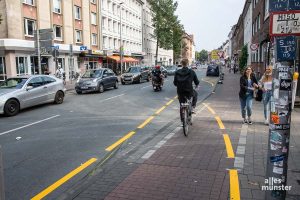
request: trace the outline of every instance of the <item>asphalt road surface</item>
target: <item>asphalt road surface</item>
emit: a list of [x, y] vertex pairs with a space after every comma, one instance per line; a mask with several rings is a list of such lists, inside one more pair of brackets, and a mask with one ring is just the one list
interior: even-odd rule
[[[4, 178], [6, 199], [12, 200], [29, 199], [39, 194], [49, 186], [54, 184], [55, 188], [46, 189], [46, 199], [54, 199], [80, 180], [95, 166], [97, 162], [92, 163], [68, 180], [62, 180], [63, 177], [93, 158], [97, 159], [98, 163], [104, 159], [108, 153], [106, 149], [132, 130], [136, 130], [138, 126], [155, 113], [164, 105], [176, 97], [176, 89], [173, 85], [173, 76], [168, 76], [162, 91], [154, 92], [150, 82], [128, 85], [120, 85], [119, 89], [108, 90], [101, 94], [97, 93], [78, 95], [73, 91], [69, 91], [63, 104], [59, 105], [48, 104], [24, 110], [19, 115], [9, 118], [0, 115], [0, 144], [3, 150]], [[144, 127], [134, 135], [131, 145], [152, 137], [160, 129], [172, 121], [179, 120], [179, 102], [175, 100]], [[212, 92], [213, 86], [207, 78], [200, 83], [199, 96], [199, 101]], [[205, 69], [198, 69], [197, 72], [199, 80], [205, 77]]]

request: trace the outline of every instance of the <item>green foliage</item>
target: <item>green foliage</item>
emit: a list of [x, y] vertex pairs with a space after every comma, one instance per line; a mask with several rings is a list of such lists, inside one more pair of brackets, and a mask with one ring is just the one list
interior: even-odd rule
[[239, 60], [239, 68], [241, 72], [244, 71], [245, 67], [246, 67], [249, 54], [248, 53], [248, 49], [247, 45], [244, 45], [242, 49], [242, 50]]
[[209, 60], [208, 59], [208, 51], [204, 50], [199, 51], [201, 52], [196, 52], [196, 60], [202, 62]]
[[181, 43], [181, 38], [183, 34], [184, 30], [178, 18], [175, 14], [178, 4], [176, 1], [172, 0], [149, 0], [149, 1], [153, 15], [153, 20], [152, 18], [154, 28], [154, 32], [152, 36], [156, 39], [159, 47], [166, 49], [173, 49], [174, 53], [174, 56], [179, 56], [181, 49], [180, 45]]

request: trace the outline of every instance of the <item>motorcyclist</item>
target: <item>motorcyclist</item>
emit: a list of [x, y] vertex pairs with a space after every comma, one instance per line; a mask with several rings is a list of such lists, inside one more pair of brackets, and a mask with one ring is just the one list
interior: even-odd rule
[[152, 77], [154, 78], [159, 82], [160, 82], [161, 85], [163, 85], [163, 75], [160, 69], [160, 66], [159, 65], [155, 66], [155, 67], [152, 71]]

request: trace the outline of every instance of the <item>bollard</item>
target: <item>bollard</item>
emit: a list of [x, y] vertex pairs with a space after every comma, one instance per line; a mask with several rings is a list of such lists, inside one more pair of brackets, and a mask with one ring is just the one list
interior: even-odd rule
[[2, 157], [2, 149], [0, 144], [0, 200], [5, 200], [5, 196], [4, 185], [4, 172], [3, 174], [4, 169]]

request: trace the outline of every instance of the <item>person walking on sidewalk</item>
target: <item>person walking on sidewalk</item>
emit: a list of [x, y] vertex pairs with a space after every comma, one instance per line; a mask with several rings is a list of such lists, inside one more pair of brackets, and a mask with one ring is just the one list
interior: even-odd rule
[[252, 68], [251, 67], [247, 67], [244, 72], [240, 79], [240, 89], [239, 96], [241, 108], [241, 112], [244, 124], [245, 123], [252, 124], [251, 116], [252, 114], [252, 105], [254, 89], [257, 88], [258, 88], [258, 84], [257, 80], [252, 72]]
[[194, 114], [194, 108], [196, 107], [197, 101], [197, 90], [196, 92], [193, 88], [193, 81], [197, 88], [199, 84], [199, 81], [195, 72], [195, 71], [188, 68], [188, 61], [187, 59], [183, 59], [182, 62], [182, 69], [176, 71], [175, 74], [173, 84], [177, 87], [177, 91], [178, 97], [180, 103], [184, 103], [186, 102], [186, 98], [190, 98], [193, 97], [192, 102], [193, 111], [192, 111]]
[[259, 82], [259, 86], [261, 90], [262, 88], [263, 93], [263, 97], [264, 113], [265, 124], [268, 125], [269, 123], [268, 116], [269, 118], [270, 105], [270, 101], [272, 93], [272, 79], [273, 81], [272, 74], [272, 67], [270, 66], [268, 66], [265, 71], [264, 75], [262, 77]]

